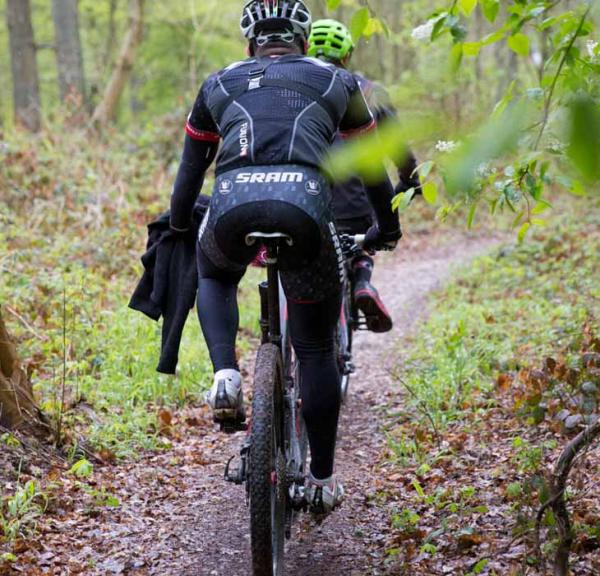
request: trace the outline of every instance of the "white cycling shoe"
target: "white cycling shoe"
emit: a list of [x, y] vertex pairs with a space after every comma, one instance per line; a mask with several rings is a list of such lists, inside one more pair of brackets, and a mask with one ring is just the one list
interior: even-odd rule
[[230, 369], [224, 369], [217, 372], [214, 377], [214, 382], [211, 390], [207, 393], [206, 400], [213, 412], [213, 418], [215, 422], [222, 423], [233, 422], [240, 423], [244, 422], [246, 417], [245, 412], [242, 385], [241, 376], [238, 370]]
[[335, 474], [327, 479], [321, 480], [315, 479], [310, 472], [307, 479], [306, 498], [310, 510], [313, 514], [320, 515], [328, 514], [337, 508], [342, 502], [344, 498], [344, 487]]

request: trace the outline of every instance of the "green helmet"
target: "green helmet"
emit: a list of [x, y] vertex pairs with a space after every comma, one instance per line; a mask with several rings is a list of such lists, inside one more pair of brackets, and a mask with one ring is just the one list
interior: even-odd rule
[[352, 52], [355, 46], [350, 32], [346, 26], [340, 22], [332, 19], [325, 19], [314, 22], [309, 39], [309, 44], [308, 55], [312, 57], [321, 57], [334, 62], [341, 62]]

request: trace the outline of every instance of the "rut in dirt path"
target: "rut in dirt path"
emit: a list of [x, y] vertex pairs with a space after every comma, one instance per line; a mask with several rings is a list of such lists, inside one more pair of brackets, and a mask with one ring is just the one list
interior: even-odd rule
[[[239, 451], [242, 435], [229, 437], [216, 433], [205, 412], [166, 453], [156, 454], [131, 465], [128, 470], [113, 469], [101, 473], [100, 484], [107, 482], [120, 499], [122, 505], [113, 512], [83, 523], [57, 522], [45, 536], [49, 549], [55, 537], [57, 546], [77, 530], [78, 536], [68, 553], [71, 559], [90, 566], [89, 574], [126, 574], [172, 576], [247, 576], [250, 556], [248, 518], [243, 489], [224, 483], [223, 476], [225, 461]], [[368, 495], [375, 493], [376, 475], [373, 471], [386, 440], [378, 426], [381, 413], [388, 404], [400, 401], [399, 393], [389, 375], [404, 337], [424, 314], [428, 294], [447, 279], [452, 268], [488, 250], [496, 240], [453, 235], [442, 239], [444, 245], [433, 245], [428, 239], [424, 247], [406, 245], [394, 255], [379, 258], [374, 282], [395, 320], [394, 332], [382, 335], [363, 333], [357, 334], [355, 353], [356, 375], [351, 379], [349, 400], [343, 411], [337, 454], [337, 470], [346, 485], [347, 498], [341, 509], [317, 527], [308, 517], [301, 518], [286, 552], [286, 573], [291, 576], [322, 576], [384, 574], [381, 543], [389, 526], [389, 511], [369, 503]]]

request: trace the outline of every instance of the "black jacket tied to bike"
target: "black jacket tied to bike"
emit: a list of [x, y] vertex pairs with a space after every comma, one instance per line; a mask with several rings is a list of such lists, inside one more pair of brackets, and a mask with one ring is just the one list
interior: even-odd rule
[[199, 228], [210, 201], [209, 197], [201, 195], [195, 205], [193, 213], [193, 226], [184, 234], [175, 232], [169, 227], [170, 211], [163, 213], [154, 221], [148, 225], [148, 239], [145, 253], [141, 259], [145, 270], [130, 300], [129, 307], [142, 313], [156, 321], [163, 317], [161, 352], [157, 372], [174, 375], [178, 361], [178, 354], [183, 330], [190, 311], [195, 301], [198, 283], [198, 275], [196, 263], [196, 241]]

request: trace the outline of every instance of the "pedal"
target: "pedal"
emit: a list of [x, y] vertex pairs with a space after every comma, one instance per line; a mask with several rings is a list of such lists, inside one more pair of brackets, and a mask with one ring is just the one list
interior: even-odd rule
[[355, 373], [356, 369], [355, 365], [351, 362], [345, 362], [344, 366], [344, 370], [343, 374], [346, 375], [350, 375]]
[[[225, 480], [236, 485], [240, 485], [246, 482], [247, 476], [248, 454], [249, 456], [250, 446], [249, 442], [245, 442], [241, 449], [239, 456], [232, 456], [228, 461], [225, 468], [224, 476]], [[239, 463], [237, 467], [233, 469], [231, 465], [236, 458], [239, 458]]]

